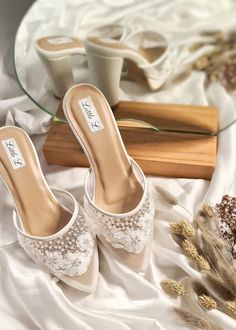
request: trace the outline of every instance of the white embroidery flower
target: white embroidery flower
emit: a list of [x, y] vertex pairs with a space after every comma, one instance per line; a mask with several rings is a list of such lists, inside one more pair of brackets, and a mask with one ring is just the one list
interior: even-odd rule
[[[91, 223], [97, 235], [102, 235], [113, 247], [125, 250], [132, 253], [138, 253], [142, 251], [151, 232], [153, 227], [154, 205], [152, 199], [151, 194], [147, 193], [145, 201], [136, 214], [124, 218], [124, 220], [127, 224], [134, 222], [131, 226], [127, 226], [126, 229], [120, 227], [120, 223], [119, 221], [116, 216], [107, 215], [99, 211], [93, 207], [85, 197], [86, 213], [90, 219], [96, 219]], [[115, 221], [119, 222], [118, 226]]]
[[44, 261], [45, 265], [50, 269], [57, 274], [63, 274], [63, 271], [68, 267], [68, 263], [66, 262], [65, 261], [62, 255], [57, 251], [52, 252], [46, 251]]
[[85, 232], [87, 233], [78, 236], [77, 238], [77, 242], [76, 244], [79, 250], [81, 251], [85, 251], [94, 247], [94, 240], [92, 236], [89, 232]]
[[147, 237], [145, 232], [141, 230], [132, 230], [128, 229], [126, 232], [127, 235], [126, 236], [125, 247], [124, 247], [128, 252], [139, 253], [142, 251], [145, 245], [146, 241], [146, 237]]
[[136, 253], [138, 253], [142, 251], [144, 247], [146, 241], [146, 237], [147, 237], [144, 231], [138, 229], [136, 230], [127, 229], [124, 231], [118, 231], [115, 233], [113, 235], [112, 245], [116, 248], [120, 248], [124, 249], [129, 252]]
[[90, 262], [90, 258], [89, 260], [86, 255], [80, 252], [74, 252], [76, 253], [68, 252], [65, 256], [65, 257], [68, 262], [69, 266], [67, 270], [66, 269], [66, 274], [70, 276], [74, 276], [79, 275], [85, 272], [86, 272], [87, 269]]
[[[94, 244], [94, 237], [87, 227], [87, 232], [79, 233], [75, 224], [70, 229], [61, 236], [51, 240], [50, 243], [47, 241], [39, 241], [35, 239], [28, 238], [20, 234], [18, 236], [19, 243], [34, 261], [47, 267], [51, 272], [57, 276], [65, 275], [72, 276], [80, 275], [86, 272], [93, 256]], [[76, 248], [72, 249], [74, 242]], [[71, 241], [67, 239], [71, 237]], [[68, 233], [74, 233], [72, 234], [68, 235]], [[73, 242], [72, 240], [77, 240]]]

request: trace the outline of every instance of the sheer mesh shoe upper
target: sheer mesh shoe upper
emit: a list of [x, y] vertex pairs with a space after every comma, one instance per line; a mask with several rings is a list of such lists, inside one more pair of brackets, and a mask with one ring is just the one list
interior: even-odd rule
[[[34, 261], [47, 267], [51, 272], [57, 276], [67, 275], [72, 277], [73, 276], [80, 275], [86, 272], [91, 261], [93, 255], [95, 242], [94, 235], [86, 223], [86, 218], [74, 200], [74, 208], [72, 218], [64, 228], [54, 235], [46, 237], [35, 237], [24, 233], [19, 227], [17, 221], [19, 224], [19, 219], [14, 221], [16, 226], [19, 243]], [[64, 194], [69, 195], [65, 191]]]
[[93, 226], [94, 230], [98, 236], [102, 235], [113, 247], [125, 250], [125, 251], [133, 253], [140, 253], [144, 248], [153, 230], [154, 206], [151, 193], [145, 182], [144, 194], [138, 206], [133, 210], [125, 214], [110, 214], [99, 209], [93, 202], [88, 191], [93, 191], [92, 177], [92, 173], [90, 172], [85, 182], [85, 195], [84, 206], [88, 217], [91, 221], [91, 225]]

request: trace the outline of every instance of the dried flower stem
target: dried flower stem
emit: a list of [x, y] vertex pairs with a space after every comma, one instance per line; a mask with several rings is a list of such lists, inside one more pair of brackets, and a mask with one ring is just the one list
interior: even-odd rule
[[223, 300], [227, 301], [231, 301], [235, 299], [236, 297], [234, 294], [226, 284], [220, 279], [214, 275], [210, 274], [212, 273], [208, 273], [205, 275], [206, 281], [206, 283], [216, 292], [218, 297]]
[[165, 201], [172, 205], [177, 205], [178, 203], [178, 202], [175, 196], [168, 191], [162, 187], [158, 185], [156, 186], [155, 187], [156, 190]]
[[[229, 267], [229, 269], [233, 272], [234, 272], [234, 268], [233, 270], [231, 266], [225, 257], [212, 239], [208, 233], [207, 233], [202, 225], [198, 223], [201, 230], [206, 236], [204, 237], [208, 237], [207, 238], [211, 243], [217, 251], [219, 255], [223, 260], [223, 263], [225, 263], [225, 266]], [[215, 262], [217, 261], [216, 259]]]
[[193, 218], [194, 218], [194, 215], [184, 206], [178, 202], [176, 203], [182, 208]]
[[[197, 223], [199, 228], [200, 228], [202, 232], [206, 234], [208, 237], [208, 238], [217, 250], [221, 256], [224, 260], [227, 265], [231, 270], [232, 271], [234, 271], [231, 266], [228, 262], [227, 260], [220, 250], [216, 245], [214, 241], [213, 241], [209, 235], [205, 230], [205, 229], [202, 225], [198, 220], [197, 218], [195, 219]], [[182, 208], [190, 215], [194, 218], [194, 215], [187, 209], [181, 204], [177, 202], [178, 205]]]
[[190, 312], [185, 309], [181, 308], [174, 308], [174, 309], [178, 316], [180, 316], [183, 321], [190, 326], [193, 327], [198, 330], [200, 329], [203, 330], [221, 330], [223, 329], [214, 324], [210, 323], [206, 320]]

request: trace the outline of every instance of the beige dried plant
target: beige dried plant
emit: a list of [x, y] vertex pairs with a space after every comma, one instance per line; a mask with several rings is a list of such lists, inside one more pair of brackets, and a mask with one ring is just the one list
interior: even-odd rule
[[228, 312], [235, 317], [236, 315], [236, 301], [226, 301], [226, 307]]
[[199, 304], [205, 308], [205, 309], [210, 310], [215, 309], [217, 308], [217, 304], [215, 300], [209, 296], [208, 296], [204, 294], [201, 295], [197, 297]]
[[187, 256], [193, 259], [196, 259], [199, 255], [197, 250], [193, 243], [190, 240], [186, 239], [182, 242], [182, 247], [185, 254]]
[[197, 330], [223, 330], [222, 328], [215, 324], [209, 322], [205, 319], [196, 315], [197, 314], [192, 313], [185, 309], [181, 308], [174, 308], [174, 310], [179, 317], [190, 327]]
[[198, 267], [200, 270], [204, 270], [209, 271], [211, 268], [209, 262], [201, 255], [199, 255], [196, 259], [196, 263]]
[[180, 283], [172, 279], [168, 279], [166, 280], [162, 280], [160, 283], [160, 284], [163, 289], [167, 294], [175, 297], [179, 296], [183, 296], [186, 292], [186, 291], [183, 285]]
[[156, 190], [162, 198], [164, 200], [168, 203], [172, 205], [177, 205], [178, 203], [178, 202], [175, 196], [162, 187], [158, 185], [156, 186], [155, 187]]

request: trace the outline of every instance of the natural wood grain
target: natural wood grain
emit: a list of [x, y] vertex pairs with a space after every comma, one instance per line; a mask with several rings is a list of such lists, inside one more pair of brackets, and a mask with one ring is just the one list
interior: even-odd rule
[[[140, 124], [127, 122], [118, 124], [128, 152], [140, 165], [146, 174], [176, 177], [199, 178], [210, 179], [214, 170], [216, 159], [217, 136], [210, 136], [178, 133], [159, 133], [144, 127], [136, 127]], [[144, 121], [162, 128], [176, 128], [182, 130], [187, 130], [207, 132], [217, 130], [217, 111], [214, 107], [209, 107], [173, 105], [166, 105], [121, 101], [114, 111], [116, 118], [133, 118]], [[44, 147], [45, 156], [48, 163], [69, 166], [88, 166], [87, 160], [68, 125], [56, 122], [54, 122], [48, 134]]]

